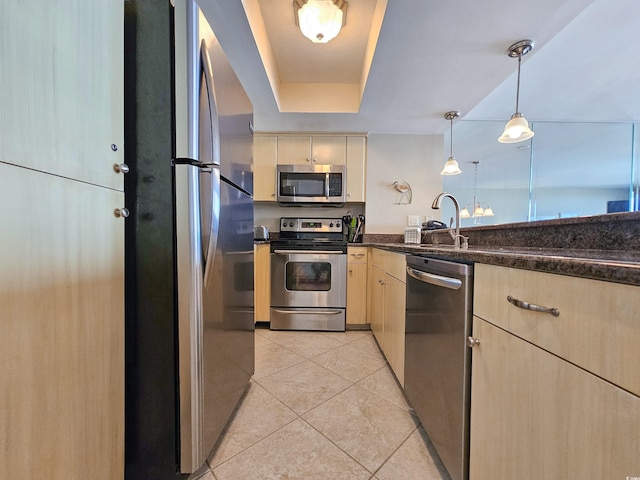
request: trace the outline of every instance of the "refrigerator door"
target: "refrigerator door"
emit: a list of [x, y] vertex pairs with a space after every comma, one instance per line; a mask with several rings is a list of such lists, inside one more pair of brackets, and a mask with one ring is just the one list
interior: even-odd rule
[[193, 0], [175, 1], [176, 103], [176, 165], [175, 169], [177, 277], [179, 358], [178, 362], [179, 390], [180, 472], [193, 473], [205, 462], [246, 387], [254, 370], [253, 275], [253, 200], [240, 183], [227, 180], [222, 170], [219, 113], [221, 99], [228, 99], [225, 108], [234, 113], [235, 85], [220, 84], [225, 74], [218, 75], [216, 64], [211, 62], [209, 51], [217, 42], [206, 20]]
[[220, 194], [220, 228], [215, 250], [206, 262], [202, 304], [203, 308], [203, 439], [206, 454], [210, 453], [245, 389], [254, 370], [253, 264], [253, 200], [245, 193], [222, 180], [219, 184]]
[[[253, 194], [253, 135], [252, 131], [253, 111], [252, 105], [215, 36], [207, 24], [201, 22], [200, 29], [201, 41], [200, 56], [203, 74], [202, 85], [206, 90], [211, 108], [211, 126], [214, 133], [213, 158], [206, 157], [199, 159], [205, 163], [212, 162], [220, 165], [221, 176], [249, 194]], [[201, 132], [207, 131], [201, 124]]]

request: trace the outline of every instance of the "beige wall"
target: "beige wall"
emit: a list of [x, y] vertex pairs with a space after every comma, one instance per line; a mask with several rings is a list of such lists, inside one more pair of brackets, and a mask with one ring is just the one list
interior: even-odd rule
[[[422, 223], [426, 217], [440, 218], [440, 212], [431, 209], [431, 204], [436, 195], [442, 191], [442, 177], [439, 173], [445, 161], [443, 150], [443, 135], [424, 135], [370, 134], [368, 138], [367, 161], [366, 205], [365, 209], [366, 221], [366, 233], [404, 233], [408, 215], [419, 215]], [[408, 205], [397, 205], [400, 195], [391, 185], [395, 180], [408, 182], [412, 188], [413, 196], [412, 203]]]

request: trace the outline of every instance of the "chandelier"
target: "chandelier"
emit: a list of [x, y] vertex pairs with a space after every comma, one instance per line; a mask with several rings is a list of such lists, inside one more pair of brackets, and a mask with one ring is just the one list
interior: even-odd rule
[[474, 187], [473, 204], [466, 204], [460, 212], [460, 218], [474, 218], [474, 224], [479, 223], [479, 217], [487, 217], [494, 216], [494, 212], [488, 204], [479, 202], [477, 195], [477, 172], [479, 161], [474, 161], [472, 162], [475, 166], [474, 183]]

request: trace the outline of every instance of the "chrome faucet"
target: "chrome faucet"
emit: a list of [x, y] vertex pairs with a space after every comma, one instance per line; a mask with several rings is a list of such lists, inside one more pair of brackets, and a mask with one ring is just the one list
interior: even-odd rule
[[465, 250], [468, 246], [467, 237], [463, 237], [460, 233], [460, 209], [459, 204], [456, 198], [451, 194], [445, 192], [439, 194], [434, 200], [432, 204], [432, 209], [440, 209], [442, 200], [443, 198], [447, 197], [451, 199], [454, 205], [455, 209], [455, 219], [456, 223], [455, 234], [452, 230], [451, 225], [451, 221], [449, 227], [449, 233], [454, 241], [454, 249], [460, 249], [460, 239], [463, 238], [463, 247]]

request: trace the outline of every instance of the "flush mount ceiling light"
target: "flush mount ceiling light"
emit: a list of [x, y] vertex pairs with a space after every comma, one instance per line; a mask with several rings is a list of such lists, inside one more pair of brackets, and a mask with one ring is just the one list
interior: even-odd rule
[[462, 173], [456, 160], [452, 153], [453, 137], [453, 120], [460, 116], [459, 112], [455, 111], [452, 111], [445, 113], [444, 118], [450, 121], [451, 126], [450, 135], [450, 157], [446, 162], [440, 174], [443, 175], [457, 175]]
[[293, 0], [295, 22], [300, 29], [303, 35], [315, 43], [326, 43], [336, 37], [346, 22], [347, 1], [343, 0]]
[[534, 132], [529, 127], [528, 122], [524, 116], [518, 111], [519, 105], [520, 71], [521, 65], [521, 58], [532, 50], [534, 44], [532, 40], [522, 40], [510, 46], [507, 53], [509, 57], [518, 59], [517, 91], [516, 94], [516, 110], [506, 125], [504, 131], [497, 141], [503, 143], [517, 143], [529, 139], [534, 136]]

